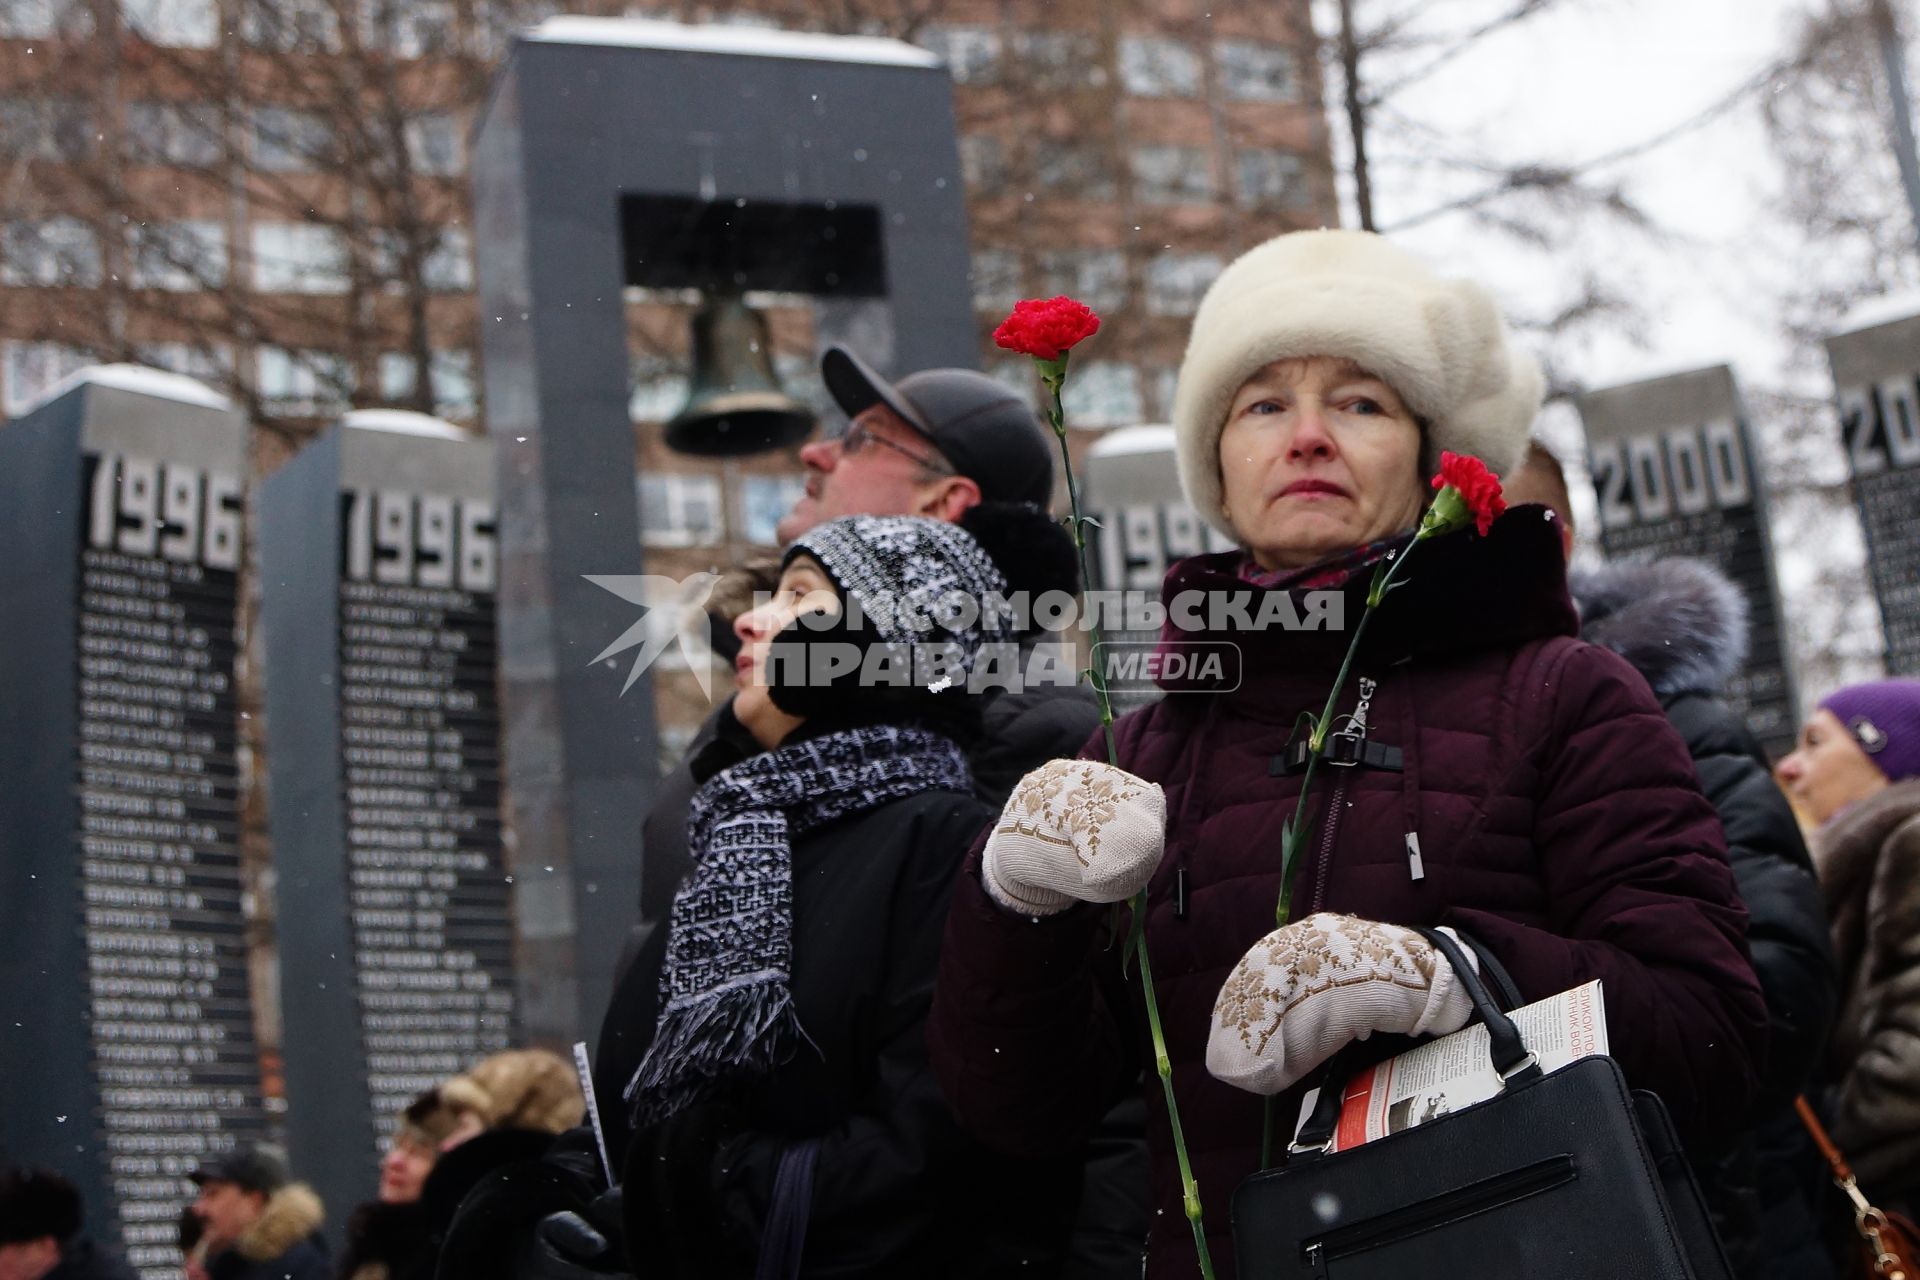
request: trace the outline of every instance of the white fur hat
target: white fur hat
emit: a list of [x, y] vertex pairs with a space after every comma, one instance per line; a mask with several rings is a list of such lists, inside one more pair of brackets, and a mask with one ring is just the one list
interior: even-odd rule
[[1414, 413], [1429, 423], [1434, 447], [1479, 457], [1498, 475], [1518, 467], [1543, 396], [1543, 379], [1532, 357], [1510, 347], [1505, 326], [1490, 295], [1469, 281], [1443, 279], [1421, 260], [1373, 233], [1341, 229], [1287, 233], [1251, 249], [1228, 266], [1210, 287], [1196, 313], [1176, 389], [1173, 413], [1180, 477], [1185, 495], [1197, 512], [1229, 537], [1239, 538], [1224, 517], [1218, 446], [1231, 403], [1245, 381], [1263, 366], [1280, 359], [1319, 356], [1350, 359], [1390, 384]]

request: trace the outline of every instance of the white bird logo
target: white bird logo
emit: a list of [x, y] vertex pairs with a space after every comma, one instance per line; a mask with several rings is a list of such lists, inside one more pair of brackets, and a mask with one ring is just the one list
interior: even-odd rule
[[658, 575], [581, 575], [588, 581], [645, 610], [641, 617], [593, 659], [592, 666], [638, 644], [639, 648], [620, 694], [625, 695], [642, 673], [676, 640], [706, 699], [712, 701], [709, 642], [704, 608], [719, 575], [702, 571], [682, 581]]

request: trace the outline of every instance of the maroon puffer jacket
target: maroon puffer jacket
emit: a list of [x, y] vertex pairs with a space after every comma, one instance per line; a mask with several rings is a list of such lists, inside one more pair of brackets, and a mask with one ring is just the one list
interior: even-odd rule
[[[1756, 1081], [1767, 1025], [1717, 817], [1701, 794], [1688, 753], [1641, 678], [1617, 655], [1577, 641], [1556, 528], [1529, 506], [1500, 519], [1487, 539], [1457, 533], [1420, 547], [1408, 581], [1375, 616], [1340, 707], [1351, 710], [1360, 675], [1375, 681], [1369, 741], [1401, 749], [1402, 768], [1323, 769], [1293, 917], [1324, 909], [1407, 925], [1452, 924], [1488, 944], [1530, 1001], [1601, 977], [1613, 1050], [1633, 1085], [1659, 1091], [1685, 1132], [1707, 1138], [1738, 1126]], [[1233, 1276], [1228, 1204], [1258, 1161], [1263, 1101], [1209, 1077], [1203, 1059], [1215, 994], [1246, 948], [1274, 927], [1281, 829], [1301, 782], [1277, 763], [1301, 713], [1322, 705], [1350, 636], [1345, 630], [1184, 636], [1169, 629], [1162, 647], [1233, 639], [1244, 651], [1244, 683], [1228, 694], [1174, 694], [1120, 722], [1120, 764], [1166, 789], [1169, 819], [1166, 854], [1150, 888], [1147, 938], [1187, 1140], [1221, 1277]], [[1002, 912], [979, 885], [977, 849], [952, 906], [929, 1034], [935, 1068], [961, 1123], [993, 1146], [1033, 1154], [1072, 1145], [1149, 1059], [1138, 990], [1107, 938], [1106, 909], [1082, 907], [1038, 922]], [[1159, 1087], [1148, 1075], [1155, 1201], [1149, 1273], [1167, 1277], [1196, 1275]], [[1233, 554], [1192, 558], [1171, 569], [1164, 592], [1246, 590]], [[1347, 625], [1358, 623], [1370, 570], [1345, 586]], [[1425, 876], [1413, 878], [1407, 834], [1417, 832]], [[1298, 1115], [1297, 1090], [1278, 1100], [1283, 1125]]]

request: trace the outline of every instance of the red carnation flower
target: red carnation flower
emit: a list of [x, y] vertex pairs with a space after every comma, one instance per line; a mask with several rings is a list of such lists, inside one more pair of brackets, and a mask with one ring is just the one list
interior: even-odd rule
[[[1441, 492], [1429, 514], [1446, 528], [1455, 527], [1470, 517], [1482, 536], [1487, 534], [1493, 521], [1506, 510], [1506, 505], [1499, 479], [1476, 457], [1443, 451], [1441, 469], [1432, 479], [1432, 486]], [[1456, 491], [1461, 507], [1456, 512], [1447, 498], [1448, 489]]]
[[1062, 359], [1072, 347], [1097, 332], [1100, 326], [1100, 319], [1087, 305], [1062, 294], [1047, 300], [1029, 299], [1018, 302], [1011, 313], [994, 332], [994, 341], [998, 347], [1025, 354], [1039, 360], [1054, 361]]

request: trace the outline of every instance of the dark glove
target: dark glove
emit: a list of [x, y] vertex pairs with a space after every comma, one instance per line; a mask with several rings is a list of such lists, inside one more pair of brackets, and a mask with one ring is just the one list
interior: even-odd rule
[[542, 1220], [536, 1230], [532, 1269], [521, 1272], [521, 1280], [569, 1280], [581, 1276], [628, 1276], [621, 1187], [605, 1192], [584, 1209], [552, 1213]]

